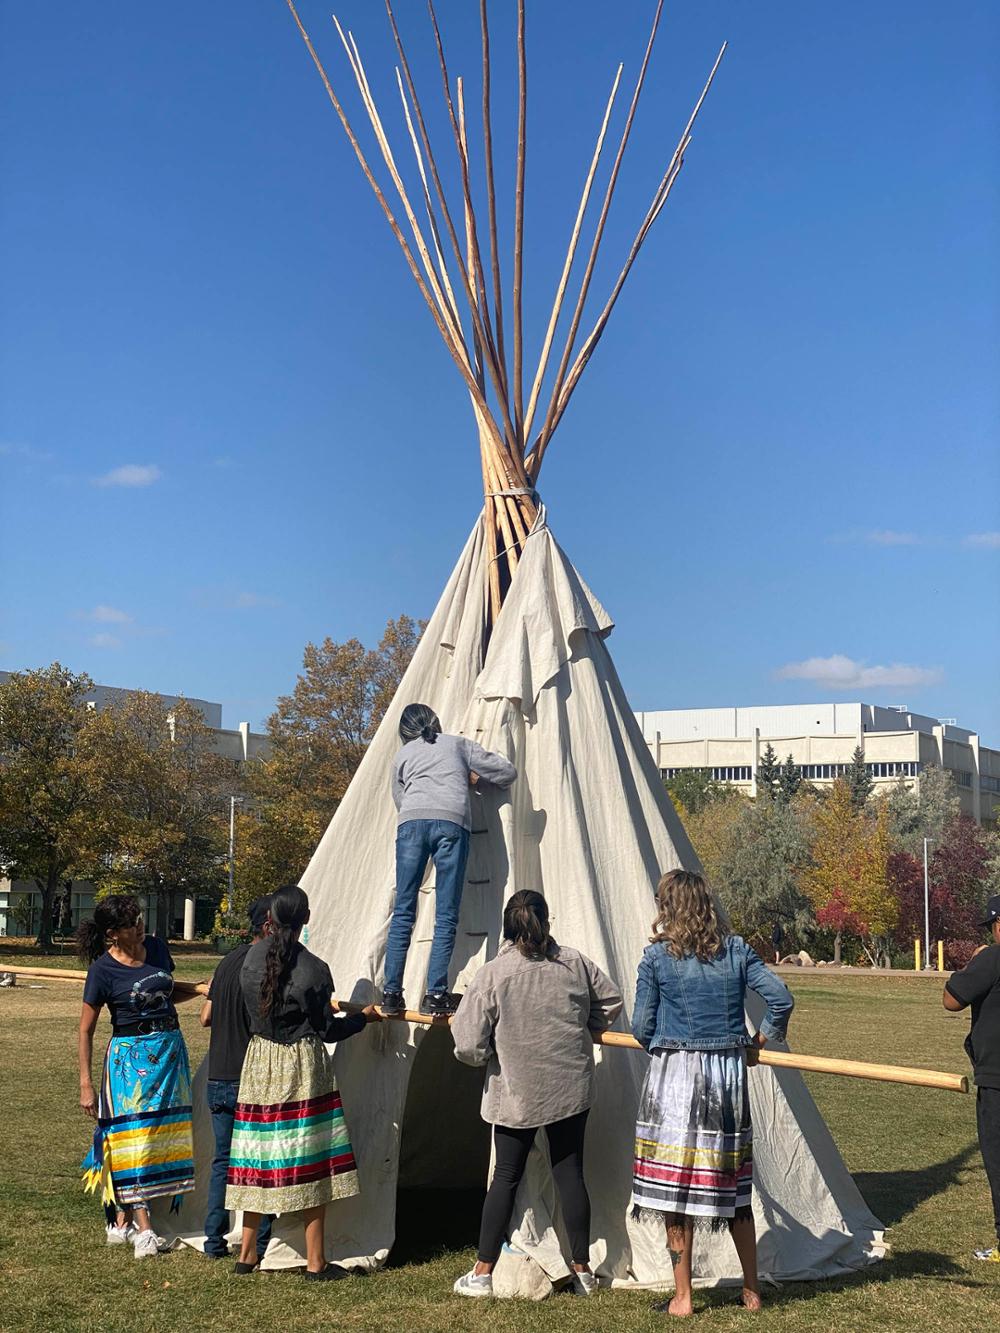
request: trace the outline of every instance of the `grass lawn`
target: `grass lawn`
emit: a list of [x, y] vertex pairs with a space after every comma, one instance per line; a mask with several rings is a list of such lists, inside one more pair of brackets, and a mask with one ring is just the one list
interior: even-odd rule
[[[89, 1140], [89, 1127], [77, 1105], [76, 1036], [80, 992], [66, 982], [0, 990], [0, 1060], [5, 1158], [0, 1184], [0, 1329], [130, 1333], [190, 1333], [238, 1326], [249, 1331], [343, 1329], [421, 1333], [564, 1330], [568, 1333], [663, 1328], [649, 1294], [604, 1292], [590, 1302], [562, 1295], [541, 1304], [465, 1300], [451, 1295], [451, 1282], [472, 1263], [475, 1219], [445, 1197], [437, 1207], [457, 1219], [438, 1230], [433, 1213], [403, 1206], [397, 1257], [413, 1259], [376, 1275], [319, 1289], [287, 1273], [241, 1279], [189, 1250], [137, 1264], [128, 1252], [105, 1249], [100, 1209], [79, 1187], [78, 1165]], [[974, 1263], [970, 1252], [992, 1240], [987, 1186], [976, 1146], [974, 1097], [814, 1075], [810, 1088], [869, 1204], [890, 1229], [891, 1254], [884, 1262], [844, 1281], [789, 1285], [764, 1294], [768, 1304], [754, 1326], [777, 1330], [962, 1330], [966, 1333], [1000, 1329], [1000, 1268]], [[795, 1046], [802, 1051], [967, 1072], [962, 1047], [968, 1018], [946, 1016], [940, 1004], [940, 983], [932, 979], [811, 976], [789, 978], [798, 1002], [792, 1029]], [[744, 1329], [750, 1316], [732, 1306], [733, 1292], [696, 1292], [696, 1321], [719, 1330]], [[207, 1046], [192, 1005], [182, 1006], [182, 1025], [195, 1062]], [[184, 953], [177, 971], [186, 978], [206, 977], [218, 959]], [[4, 946], [0, 964], [30, 960]], [[434, 1248], [434, 1234], [447, 1234], [452, 1248]]]

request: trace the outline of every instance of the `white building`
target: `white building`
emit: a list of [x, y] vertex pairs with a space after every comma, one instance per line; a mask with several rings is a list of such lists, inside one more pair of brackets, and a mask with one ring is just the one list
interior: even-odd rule
[[822, 786], [844, 773], [857, 746], [861, 745], [869, 772], [878, 786], [904, 779], [916, 784], [925, 765], [938, 765], [953, 774], [963, 811], [981, 823], [993, 826], [1000, 815], [1000, 752], [981, 746], [979, 734], [957, 726], [953, 719], [937, 719], [910, 712], [905, 706], [889, 707], [852, 702], [837, 703], [695, 709], [636, 712], [637, 721], [665, 780], [683, 769], [708, 769], [716, 781], [730, 783], [755, 796], [760, 755], [769, 743], [782, 763], [790, 753], [808, 781]]
[[[252, 732], [249, 723], [241, 721], [236, 729], [222, 728], [222, 704], [189, 697], [185, 701], [198, 709], [213, 734], [213, 750], [237, 764], [268, 756], [269, 740], [265, 734]], [[40, 915], [41, 897], [32, 881], [8, 879], [0, 876], [0, 935], [33, 935], [37, 932]], [[67, 888], [61, 919], [74, 925], [92, 911], [94, 888], [88, 881], [72, 881]], [[88, 705], [99, 710], [112, 706], [133, 691], [120, 687], [96, 685], [86, 697]], [[178, 891], [170, 910], [170, 920], [164, 924], [174, 934], [184, 917], [184, 896]], [[150, 932], [159, 929], [155, 902], [143, 905], [148, 909], [147, 925]], [[167, 708], [180, 702], [180, 696], [160, 695]], [[0, 671], [0, 684], [9, 678], [10, 672]]]

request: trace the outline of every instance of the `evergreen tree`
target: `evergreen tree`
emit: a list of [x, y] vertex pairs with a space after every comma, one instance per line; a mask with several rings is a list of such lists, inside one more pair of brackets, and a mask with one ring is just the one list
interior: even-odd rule
[[850, 790], [852, 807], [855, 813], [859, 813], [863, 809], [874, 788], [874, 782], [869, 773], [865, 762], [863, 748], [859, 745], [854, 750], [851, 763], [845, 775], [846, 781]]
[[935, 846], [940, 846], [947, 826], [959, 816], [961, 809], [959, 795], [951, 774], [937, 765], [929, 764], [924, 767], [916, 786], [909, 785], [902, 777], [891, 789], [888, 798], [891, 836], [894, 846], [922, 860], [923, 838], [928, 837]]
[[763, 795], [773, 799], [777, 792], [781, 771], [781, 767], [776, 753], [769, 741], [759, 760], [757, 772], [757, 796]]
[[722, 794], [722, 785], [714, 781], [711, 769], [682, 769], [672, 778], [666, 779], [664, 784], [675, 806], [680, 808], [678, 813], [692, 815], [698, 813]]
[[778, 784], [778, 793], [782, 800], [788, 802], [792, 800], [801, 786], [803, 781], [801, 768], [795, 764], [792, 754], [790, 752], [781, 768]]
[[[810, 842], [813, 834], [811, 809], [779, 800], [749, 801], [738, 797], [726, 811], [729, 819], [705, 857], [714, 884], [737, 932], [764, 947], [769, 946], [774, 920], [781, 920], [787, 933], [801, 940], [815, 924], [803, 880], [810, 863]], [[696, 849], [701, 856], [705, 842], [703, 821], [695, 821]]]

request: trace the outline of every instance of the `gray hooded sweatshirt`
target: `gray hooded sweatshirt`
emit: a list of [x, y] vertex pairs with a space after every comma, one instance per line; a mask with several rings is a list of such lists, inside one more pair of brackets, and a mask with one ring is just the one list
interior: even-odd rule
[[450, 821], [471, 831], [469, 774], [474, 771], [480, 778], [497, 787], [508, 788], [518, 775], [515, 767], [501, 755], [487, 751], [475, 742], [461, 736], [440, 733], [432, 744], [419, 737], [403, 745], [395, 757], [392, 772], [392, 794], [398, 813], [398, 823], [421, 819]]

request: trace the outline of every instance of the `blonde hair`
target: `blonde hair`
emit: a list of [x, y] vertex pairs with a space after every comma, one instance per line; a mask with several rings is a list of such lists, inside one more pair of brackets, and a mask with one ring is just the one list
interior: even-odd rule
[[718, 956], [728, 934], [728, 923], [724, 920], [706, 881], [699, 873], [682, 870], [674, 870], [663, 874], [656, 891], [657, 915], [652, 925], [651, 942], [662, 942], [675, 959], [693, 955], [705, 963]]

